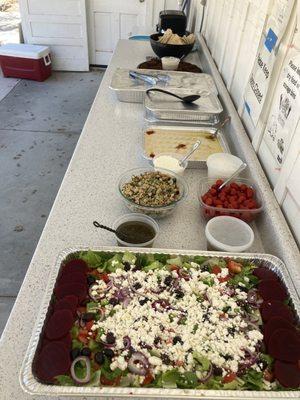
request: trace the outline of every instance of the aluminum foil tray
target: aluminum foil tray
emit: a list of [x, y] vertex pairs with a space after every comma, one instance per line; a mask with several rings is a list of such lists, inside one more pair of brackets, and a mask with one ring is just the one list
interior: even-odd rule
[[[216, 139], [214, 141], [209, 137], [216, 132], [217, 128], [207, 127], [192, 126], [179, 125], [181, 126], [166, 124], [161, 125], [157, 124], [149, 124], [144, 132], [143, 139], [143, 155], [147, 160], [151, 161], [154, 156], [160, 153], [175, 153], [182, 154], [183, 157], [198, 139], [202, 139], [202, 143], [200, 147], [189, 159], [187, 168], [206, 168], [206, 160], [209, 155], [218, 152], [230, 153], [229, 148], [224, 136], [221, 132], [217, 133]], [[220, 147], [213, 147], [217, 140]], [[152, 157], [149, 155], [152, 153]]]
[[[152, 117], [158, 120], [169, 120], [190, 121], [205, 122], [206, 124], [215, 125], [220, 121], [220, 115], [223, 110], [223, 108], [216, 94], [212, 92], [207, 96], [202, 96], [197, 100], [191, 104], [187, 104], [175, 98], [159, 92], [150, 92], [145, 98], [146, 118]], [[169, 91], [175, 94], [185, 96], [195, 94], [198, 92], [191, 90], [180, 91], [172, 88]]]
[[[156, 398], [163, 399], [217, 399], [221, 400], [240, 399], [246, 400], [259, 399], [300, 399], [300, 391], [254, 391], [212, 390], [178, 389], [142, 388], [108, 387], [89, 387], [48, 385], [38, 382], [35, 378], [32, 372], [32, 365], [49, 305], [52, 296], [55, 283], [63, 260], [70, 255], [79, 251], [88, 250], [88, 247], [82, 247], [78, 246], [61, 252], [58, 257], [56, 263], [51, 270], [47, 287], [28, 348], [22, 366], [20, 373], [20, 383], [23, 390], [32, 395], [47, 396], [68, 396], [112, 398], [125, 398], [129, 397], [133, 398], [146, 399]], [[175, 255], [189, 255], [193, 256], [198, 255], [218, 257], [230, 257], [234, 259], [241, 259], [250, 260], [258, 264], [262, 264], [276, 273], [288, 289], [292, 304], [299, 319], [300, 311], [300, 302], [290, 276], [285, 266], [281, 260], [274, 256], [265, 254], [245, 253], [238, 254], [234, 253], [209, 252], [203, 251], [132, 248], [108, 247], [100, 247], [92, 250], [98, 251], [115, 252], [123, 252], [128, 251], [142, 253], [155, 253]]]
[[[217, 95], [218, 93], [216, 86], [213, 79], [209, 74], [201, 73], [194, 73], [174, 71], [143, 70], [143, 73], [149, 74], [155, 76], [159, 74], [167, 75], [170, 79], [166, 82], [159, 82], [155, 87], [168, 89], [192, 90], [194, 94], [205, 90]], [[112, 78], [110, 89], [114, 90], [117, 96], [118, 100], [122, 102], [143, 103], [145, 96], [145, 91], [152, 86], [140, 80], [135, 80], [129, 77], [129, 69], [121, 68], [117, 68]], [[132, 70], [141, 73], [141, 70], [136, 69]]]

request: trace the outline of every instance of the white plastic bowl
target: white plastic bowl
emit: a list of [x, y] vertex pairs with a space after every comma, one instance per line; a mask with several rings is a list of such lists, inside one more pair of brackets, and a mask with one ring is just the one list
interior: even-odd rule
[[212, 178], [216, 179], [223, 178], [229, 178], [239, 167], [243, 161], [239, 158], [231, 154], [227, 153], [214, 153], [207, 158], [208, 178]]
[[243, 252], [249, 249], [253, 243], [254, 239], [254, 234], [252, 228], [245, 222], [237, 218], [228, 216], [219, 216], [211, 219], [207, 224], [205, 229], [205, 233], [208, 244], [209, 250], [213, 250], [229, 252]]

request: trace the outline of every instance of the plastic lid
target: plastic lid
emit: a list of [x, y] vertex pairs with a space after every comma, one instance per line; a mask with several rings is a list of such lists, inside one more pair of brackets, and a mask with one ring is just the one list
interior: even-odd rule
[[245, 251], [250, 248], [253, 243], [254, 239], [254, 234], [252, 228], [248, 224], [241, 220], [237, 218], [228, 216], [219, 216], [211, 219], [207, 224], [205, 230], [205, 234], [207, 239], [211, 246], [217, 250], [231, 252], [241, 252]]
[[46, 46], [26, 44], [6, 44], [1, 46], [0, 47], [0, 55], [14, 57], [19, 57], [33, 59], [38, 59], [42, 58], [46, 56], [50, 53], [50, 48]]

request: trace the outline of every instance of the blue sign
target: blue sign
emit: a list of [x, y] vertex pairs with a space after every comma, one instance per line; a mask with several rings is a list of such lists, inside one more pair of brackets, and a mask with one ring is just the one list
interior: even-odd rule
[[278, 38], [277, 36], [271, 28], [270, 28], [268, 32], [267, 36], [264, 43], [265, 46], [268, 50], [271, 53], [274, 48], [276, 45]]

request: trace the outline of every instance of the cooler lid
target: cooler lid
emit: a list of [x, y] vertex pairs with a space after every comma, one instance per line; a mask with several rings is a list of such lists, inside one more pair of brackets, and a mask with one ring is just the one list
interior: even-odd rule
[[1, 46], [0, 47], [0, 55], [13, 57], [17, 57], [33, 59], [38, 59], [42, 58], [46, 56], [50, 53], [50, 48], [46, 46], [27, 44], [6, 44]]

